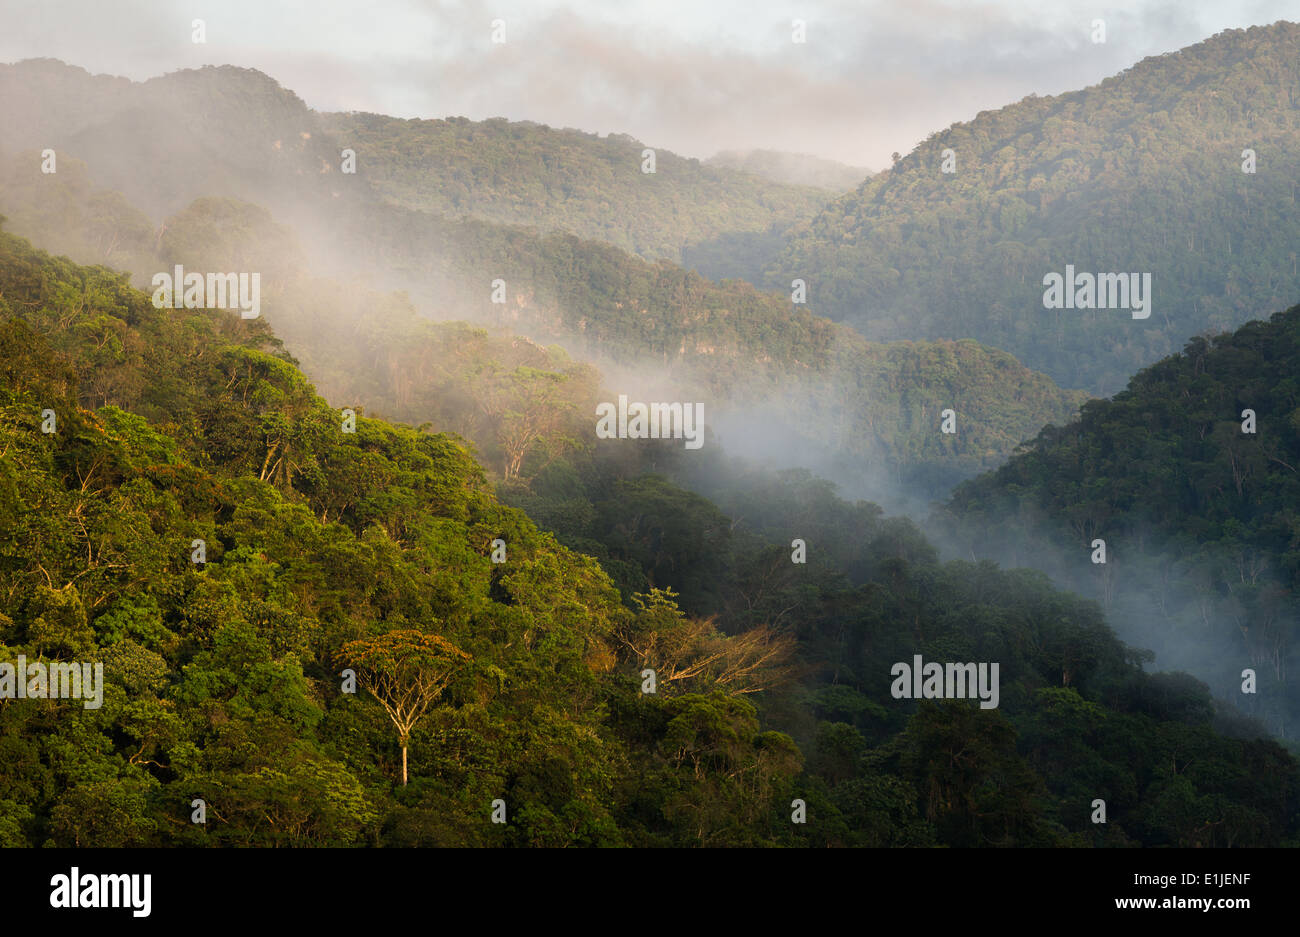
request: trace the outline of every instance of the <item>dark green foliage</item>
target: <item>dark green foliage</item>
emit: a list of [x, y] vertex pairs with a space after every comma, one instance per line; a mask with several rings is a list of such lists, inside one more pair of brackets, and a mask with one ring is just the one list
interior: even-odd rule
[[[932, 135], [899, 162], [833, 203], [792, 239], [788, 249], [769, 269], [769, 284], [780, 288], [794, 275], [808, 279], [810, 310], [852, 324], [872, 340], [971, 338], [1004, 350], [1063, 385], [1110, 395], [1140, 368], [1176, 350], [1189, 334], [1238, 326], [1264, 309], [1285, 308], [1300, 294], [1296, 247], [1300, 232], [1296, 200], [1300, 160], [1300, 24], [1280, 22], [1270, 26], [1228, 31], [1179, 52], [1153, 57], [1088, 89], [1045, 98], [1034, 96]], [[1068, 263], [1080, 272], [1141, 271], [1152, 273], [1154, 301], [1150, 319], [1134, 321], [1126, 310], [1044, 310], [1042, 279], [1047, 272], [1063, 273]], [[1244, 149], [1257, 152], [1256, 173], [1242, 173]], [[947, 148], [955, 153], [956, 173], [940, 171]]]
[[[963, 563], [943, 565], [914, 527], [865, 504], [847, 506], [807, 474], [738, 479], [723, 500], [772, 509], [733, 521], [707, 500], [636, 468], [642, 457], [598, 451], [502, 487], [570, 539], [583, 539], [620, 575], [624, 600], [600, 567], [495, 500], [483, 471], [455, 440], [363, 417], [349, 434], [264, 328], [218, 311], [156, 309], [117, 274], [49, 257], [0, 232], [0, 515], [9, 534], [0, 546], [0, 659], [101, 660], [106, 675], [101, 709], [75, 701], [0, 700], [0, 838], [8, 845], [819, 845], [1278, 844], [1296, 836], [1297, 766], [1276, 744], [1216, 736], [1205, 687], [1184, 677], [1144, 676], [1091, 604], [1053, 590], [1044, 578]], [[410, 786], [400, 786], [400, 748], [377, 701], [340, 692], [345, 643], [399, 630], [439, 635], [471, 658], [410, 736]], [[960, 702], [935, 707], [891, 698], [889, 667], [917, 652], [931, 659], [1000, 661], [1001, 707], [991, 712]], [[810, 563], [788, 563], [791, 530], [808, 533]], [[1098, 795], [1110, 801], [1110, 824], [1097, 833], [1086, 806]], [[654, 696], [640, 693], [640, 670], [649, 660], [664, 678]], [[58, 414], [57, 433], [40, 433], [41, 409]], [[491, 824], [492, 800], [505, 800], [508, 823]], [[195, 798], [207, 803], [207, 824], [190, 823]], [[495, 538], [509, 545], [506, 564], [489, 559]], [[193, 539], [206, 540], [206, 563], [193, 563]], [[821, 550], [817, 530], [836, 537], [838, 548]], [[809, 823], [789, 822], [799, 799]]]
[[[1182, 353], [1143, 370], [1113, 400], [1088, 402], [1077, 422], [1049, 428], [1004, 467], [960, 487], [937, 519], [940, 529], [964, 551], [1048, 570], [1059, 581], [1098, 600], [1127, 639], [1155, 649], [1158, 666], [1191, 670], [1210, 682], [1217, 694], [1264, 721], [1276, 735], [1294, 740], [1300, 712], [1300, 693], [1288, 676], [1296, 664], [1295, 627], [1300, 570], [1300, 474], [1300, 382], [1300, 306], [1227, 334], [1191, 340]], [[1107, 564], [1091, 563], [1091, 544], [1096, 537], [1107, 541]], [[1257, 693], [1241, 693], [1243, 669], [1256, 671]], [[1190, 704], [1171, 702], [1158, 706], [1162, 718], [1174, 718]], [[1256, 433], [1243, 432], [1246, 409], [1254, 410]]]

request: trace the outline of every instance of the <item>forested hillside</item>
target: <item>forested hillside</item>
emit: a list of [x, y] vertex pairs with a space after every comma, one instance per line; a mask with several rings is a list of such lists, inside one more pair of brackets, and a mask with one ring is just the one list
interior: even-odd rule
[[[372, 114], [317, 114], [292, 92], [257, 70], [228, 66], [181, 70], [137, 84], [47, 59], [0, 66], [0, 111], [9, 127], [1, 146], [10, 151], [49, 148], [94, 162], [97, 182], [117, 191], [152, 217], [162, 218], [201, 196], [232, 196], [265, 205], [279, 216], [313, 228], [347, 216], [358, 204], [377, 201], [449, 218], [462, 216], [527, 225], [609, 243], [651, 259], [679, 260], [694, 244], [726, 273], [761, 274], [761, 260], [726, 246], [761, 240], [774, 252], [782, 230], [812, 217], [831, 196], [820, 187], [779, 183], [753, 173], [701, 163], [616, 133], [603, 136], [527, 122], [401, 119]], [[655, 148], [655, 172], [642, 172], [645, 148]], [[344, 149], [354, 153], [352, 172], [344, 172]]]
[[[432, 224], [426, 216], [392, 211], [368, 228], [373, 236], [351, 244], [357, 262], [387, 263], [414, 282], [441, 284], [461, 316], [571, 349], [574, 355], [609, 364], [608, 370], [649, 374], [677, 400], [703, 393], [723, 411], [761, 412], [768, 431], [748, 435], [758, 444], [793, 434], [806, 458], [840, 466], [864, 491], [898, 486], [908, 475], [917, 492], [933, 497], [963, 477], [996, 464], [1044, 424], [1069, 419], [1086, 395], [1062, 389], [1008, 355], [973, 342], [872, 344], [851, 330], [811, 315], [785, 298], [736, 281], [716, 283], [666, 262], [647, 263], [608, 246], [563, 235], [537, 236], [527, 230], [467, 221], [455, 226]], [[952, 407], [962, 421], [954, 434], [941, 433], [942, 411]], [[493, 303], [493, 279], [504, 281], [505, 303]], [[458, 293], [453, 284], [475, 285]]]
[[0, 66], [0, 113], [5, 117], [6, 133], [0, 144], [7, 151], [53, 149], [59, 157], [94, 158], [97, 184], [119, 192], [149, 216], [159, 220], [203, 195], [234, 196], [261, 203], [296, 221], [319, 221], [322, 202], [343, 214], [368, 198], [363, 186], [340, 186], [340, 149], [322, 133], [317, 116], [292, 92], [257, 70], [226, 66], [184, 70], [138, 83], [103, 75], [93, 76], [80, 68], [49, 59]]
[[[1043, 569], [1069, 587], [1099, 600], [1125, 639], [1156, 650], [1156, 666], [1189, 670], [1209, 681], [1217, 693], [1265, 721], [1274, 733], [1291, 740], [1300, 735], [1300, 693], [1295, 682], [1300, 554], [1300, 310], [1300, 305], [1227, 334], [1192, 339], [1181, 353], [1141, 371], [1114, 400], [1088, 402], [1075, 422], [1045, 429], [1026, 451], [998, 470], [959, 487], [941, 515], [941, 528], [963, 554]], [[1094, 540], [1105, 540], [1106, 563], [1093, 563]], [[1256, 691], [1242, 692], [1244, 669], [1255, 671]]]
[[[480, 122], [454, 117], [443, 120], [404, 120], [380, 114], [321, 114], [322, 127], [341, 145], [355, 149], [360, 172], [387, 202], [454, 218], [460, 215], [569, 233], [585, 239], [602, 241], [649, 259], [681, 260], [683, 248], [727, 234], [756, 234], [811, 218], [830, 198], [821, 188], [774, 181], [721, 164], [702, 164], [622, 134], [601, 135], [499, 118]], [[646, 172], [646, 148], [654, 151], [654, 172]]]
[[[715, 429], [731, 423], [733, 439], [762, 415], [762, 432], [744, 433], [755, 454], [801, 452], [803, 461], [876, 498], [931, 500], [945, 495], [956, 482], [996, 465], [1042, 426], [1071, 418], [1084, 395], [1063, 390], [1004, 353], [970, 342], [872, 344], [848, 328], [817, 318], [786, 298], [737, 282], [716, 283], [664, 261], [652, 264], [601, 243], [471, 219], [452, 220], [377, 203], [355, 211], [333, 242], [346, 257], [328, 278], [310, 275], [310, 246], [261, 208], [229, 199], [201, 198], [153, 227], [147, 217], [118, 193], [97, 187], [84, 163], [66, 155], [56, 175], [32, 173], [38, 153], [21, 152], [0, 161], [0, 208], [11, 217], [13, 228], [48, 249], [134, 271], [137, 285], [178, 263], [195, 270], [260, 270], [266, 314], [330, 401], [356, 403], [417, 424], [439, 413], [452, 382], [466, 395], [473, 373], [446, 362], [462, 326], [435, 326], [424, 318], [463, 320], [570, 349], [570, 359], [601, 363], [608, 393], [657, 393], [707, 402]], [[373, 279], [350, 280], [348, 269], [386, 271], [385, 286], [407, 285], [407, 297], [384, 296]], [[457, 429], [475, 440], [495, 464], [500, 445], [481, 424]], [[600, 389], [593, 384], [564, 400], [583, 414], [592, 412]], [[955, 433], [941, 432], [942, 413], [951, 408], [956, 417]], [[525, 380], [528, 392], [549, 393], [537, 381]], [[492, 302], [497, 278], [505, 303]]]
[[[611, 487], [614, 504], [591, 503], [589, 530], [650, 586], [639, 594], [619, 590], [595, 560], [570, 550], [497, 499], [468, 452], [454, 437], [339, 412], [320, 399], [262, 322], [215, 310], [158, 309], [118, 273], [50, 257], [0, 232], [0, 518], [11, 535], [0, 542], [0, 657], [104, 662], [103, 707], [34, 699], [0, 701], [0, 840], [7, 845], [798, 845], [1258, 845], [1295, 843], [1300, 772], [1285, 751], [1215, 704], [1195, 680], [1144, 674], [1092, 604], [1056, 591], [1040, 576], [962, 563], [942, 564], [914, 527], [796, 476], [737, 486], [765, 518], [741, 523], [662, 479], [622, 470], [640, 459], [623, 440], [587, 461], [553, 463], [527, 496], [553, 511]], [[1002, 662], [999, 709], [893, 699], [889, 668], [914, 654]], [[427, 713], [402, 733], [377, 700], [384, 678], [439, 687]], [[724, 569], [717, 619], [680, 612], [673, 593], [699, 590], [697, 557]], [[858, 535], [823, 553], [818, 541], [847, 524]], [[789, 563], [789, 537], [808, 537], [809, 563]], [[1111, 804], [1106, 826], [1089, 822], [1094, 797]], [[642, 693], [645, 667], [660, 673], [657, 693]], [[207, 824], [189, 822], [195, 798], [206, 801]], [[789, 822], [796, 797], [816, 822]], [[358, 673], [358, 692], [346, 692], [346, 668]]]
[[[1116, 392], [1137, 369], [1177, 350], [1193, 333], [1236, 327], [1266, 309], [1286, 308], [1300, 293], [1300, 213], [1295, 202], [1300, 178], [1300, 24], [1281, 22], [1268, 27], [1228, 31], [1175, 53], [1147, 59], [1091, 88], [1051, 97], [1034, 96], [934, 134], [889, 169], [833, 203], [803, 230], [768, 271], [768, 283], [778, 287], [799, 276], [808, 280], [811, 310], [852, 324], [872, 340], [970, 338], [1005, 350], [1064, 385], [1102, 396]], [[1126, 309], [1044, 309], [1044, 276], [1069, 265], [1079, 272], [1148, 272], [1153, 280], [1151, 317], [1136, 321]]]

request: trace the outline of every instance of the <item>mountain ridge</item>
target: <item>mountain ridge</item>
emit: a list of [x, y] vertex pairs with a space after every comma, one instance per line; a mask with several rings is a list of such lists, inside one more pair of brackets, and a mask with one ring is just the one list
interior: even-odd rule
[[[1115, 392], [1136, 370], [1174, 351], [1193, 333], [1231, 328], [1267, 308], [1286, 308], [1300, 292], [1300, 273], [1289, 245], [1300, 239], [1295, 180], [1300, 174], [1300, 24], [1282, 21], [1272, 26], [1227, 31], [1176, 53], [1150, 58], [1091, 87], [1051, 97], [1032, 96], [936, 132], [891, 168], [835, 201], [813, 221], [791, 233], [780, 257], [770, 264], [764, 281], [774, 287], [796, 276], [807, 279], [810, 308], [831, 318], [848, 322], [873, 339], [971, 337], [1007, 351], [1062, 383], [1102, 396]], [[1152, 318], [1136, 322], [1120, 311], [1063, 312], [1044, 309], [1042, 277], [1069, 264], [1080, 271], [1150, 271], [1157, 291]], [[1243, 173], [1248, 149], [1257, 153], [1257, 173]]]

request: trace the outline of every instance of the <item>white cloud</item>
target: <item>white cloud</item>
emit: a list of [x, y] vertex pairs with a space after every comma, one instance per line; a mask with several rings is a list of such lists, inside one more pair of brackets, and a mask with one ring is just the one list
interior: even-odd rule
[[[875, 167], [887, 164], [889, 151], [907, 151], [930, 132], [1030, 94], [1051, 94], [1091, 84], [1148, 56], [1190, 45], [1224, 28], [1270, 23], [1286, 15], [1285, 2], [1246, 0], [1237, 3], [1145, 0], [1114, 7], [1072, 0], [1045, 7], [1036, 0], [986, 2], [818, 0], [773, 3], [756, 0], [632, 0], [619, 4], [541, 0], [374, 0], [367, 4], [321, 0], [307, 7], [246, 0], [186, 4], [149, 0], [104, 4], [96, 0], [0, 0], [0, 61], [44, 56], [137, 80], [198, 64], [232, 64], [263, 69], [319, 110], [369, 110], [406, 117], [501, 116], [601, 132], [627, 132], [655, 145], [703, 158], [722, 148], [760, 147], [802, 151]], [[1092, 19], [1107, 19], [1107, 44], [1098, 47], [1087, 39]], [[207, 45], [190, 43], [190, 20], [198, 16], [207, 21]], [[507, 44], [495, 47], [488, 41], [491, 21], [506, 19]], [[807, 20], [808, 42], [790, 43], [790, 19]]]

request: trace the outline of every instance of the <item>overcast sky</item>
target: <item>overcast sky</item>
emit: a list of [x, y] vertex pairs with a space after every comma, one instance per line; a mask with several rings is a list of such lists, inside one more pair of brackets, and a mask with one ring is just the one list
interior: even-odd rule
[[[1173, 51], [1224, 30], [1300, 18], [1297, 0], [1132, 0], [1120, 6], [1082, 0], [886, 0], [462, 0], [391, 0], [284, 2], [260, 0], [0, 0], [0, 62], [51, 56], [90, 70], [141, 79], [207, 63], [260, 68], [319, 110], [367, 110], [405, 117], [508, 117], [597, 132], [621, 132], [689, 156], [706, 157], [721, 149], [770, 148], [815, 154], [874, 169], [887, 165], [891, 151], [906, 152], [931, 132], [1031, 94], [1052, 94], [1093, 84], [1147, 56]], [[1089, 37], [1094, 19], [1105, 20], [1107, 42], [1095, 45]], [[191, 20], [205, 20], [206, 44], [191, 42]], [[806, 43], [792, 42], [793, 19], [806, 21]], [[492, 22], [505, 20], [505, 44], [491, 42]]]

